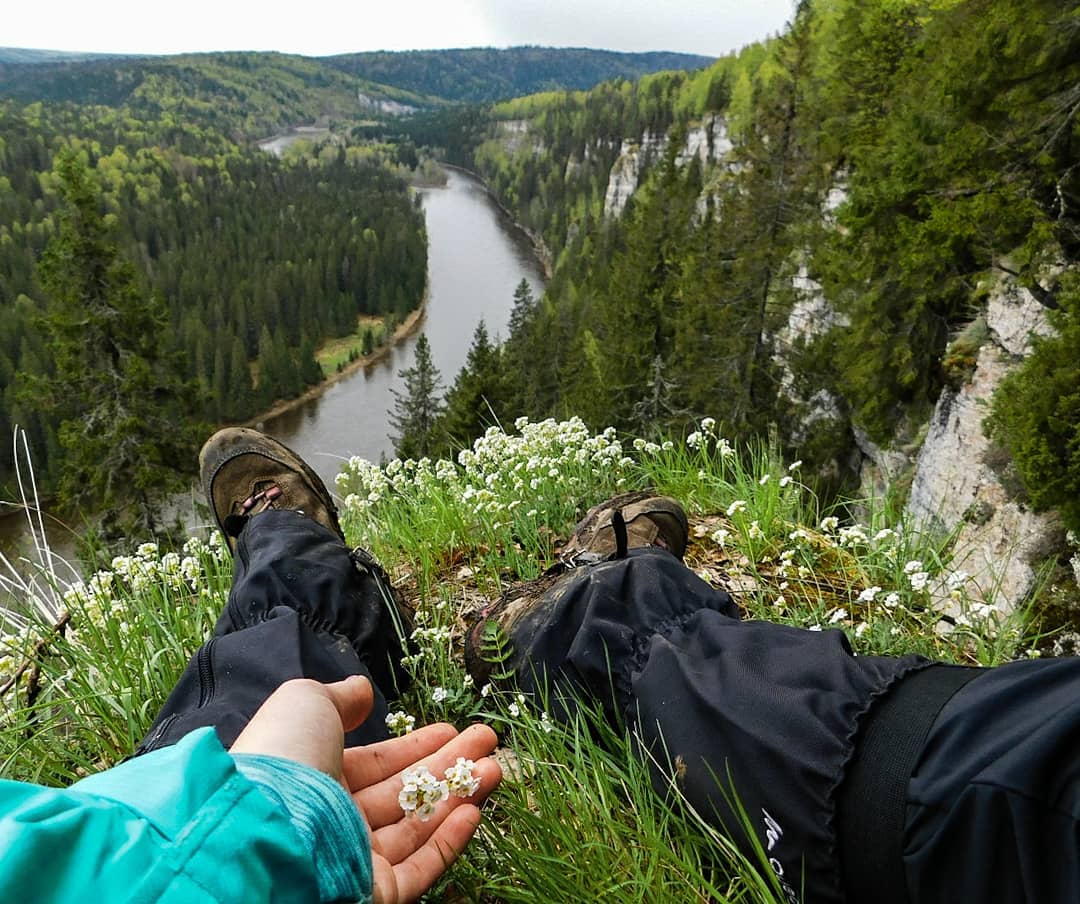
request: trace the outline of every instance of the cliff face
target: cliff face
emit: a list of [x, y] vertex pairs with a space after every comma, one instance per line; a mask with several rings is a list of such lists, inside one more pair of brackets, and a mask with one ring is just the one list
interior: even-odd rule
[[959, 389], [947, 389], [938, 401], [915, 464], [907, 511], [913, 520], [945, 532], [955, 532], [956, 565], [971, 574], [984, 594], [994, 588], [998, 605], [1004, 608], [1019, 605], [1035, 586], [1038, 565], [1062, 547], [1063, 531], [1056, 515], [1035, 513], [1011, 492], [1001, 475], [1004, 466], [982, 429], [992, 395], [1006, 373], [1030, 351], [1030, 335], [1051, 332], [1044, 310], [1028, 291], [1010, 282], [999, 283], [990, 293], [985, 315], [990, 339], [980, 349], [971, 379]]
[[[626, 139], [622, 143], [618, 157], [610, 173], [604, 202], [604, 217], [620, 216], [632, 194], [639, 188], [645, 170], [662, 157], [668, 147], [669, 135], [646, 132], [638, 139]], [[685, 139], [676, 157], [677, 164], [683, 167], [696, 157], [704, 164], [719, 163], [729, 155], [734, 146], [728, 134], [727, 124], [723, 117], [711, 116], [688, 128]]]

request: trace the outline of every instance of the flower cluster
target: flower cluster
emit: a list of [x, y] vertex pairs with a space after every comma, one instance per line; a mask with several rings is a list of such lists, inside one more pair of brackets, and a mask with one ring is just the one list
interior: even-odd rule
[[443, 779], [437, 779], [425, 765], [405, 771], [402, 775], [403, 786], [398, 797], [399, 805], [407, 817], [415, 815], [422, 821], [426, 821], [434, 811], [436, 805], [453, 794], [461, 798], [471, 797], [479, 790], [480, 780], [473, 774], [476, 764], [471, 760], [458, 756], [456, 763], [446, 770]]
[[398, 803], [406, 816], [416, 815], [421, 821], [427, 821], [438, 803], [449, 798], [448, 783], [444, 780], [439, 780], [424, 766], [420, 766], [415, 769], [405, 771], [402, 775], [403, 786], [398, 797]]
[[447, 769], [445, 773], [445, 780], [448, 787], [449, 793], [461, 798], [467, 798], [476, 793], [480, 786], [480, 780], [473, 775], [475, 764], [473, 760], [462, 757], [458, 757], [455, 764]]
[[116, 556], [111, 560], [110, 568], [97, 571], [85, 581], [74, 582], [61, 594], [65, 607], [80, 614], [73, 633], [79, 632], [78, 622], [91, 622], [98, 625], [114, 625], [121, 637], [128, 635], [137, 616], [131, 611], [132, 603], [153, 589], [167, 597], [206, 597], [213, 592], [207, 568], [223, 565], [230, 557], [220, 533], [214, 532], [206, 542], [196, 537], [188, 539], [183, 547], [183, 554], [172, 552], [161, 553], [157, 543], [149, 542], [139, 545], [134, 555]]
[[403, 711], [395, 711], [387, 714], [385, 718], [385, 724], [390, 731], [397, 736], [401, 736], [409, 733], [415, 728], [415, 717]]
[[339, 492], [345, 496], [345, 510], [354, 513], [365, 512], [392, 498], [409, 497], [419, 507], [436, 498], [457, 508], [459, 516], [468, 523], [481, 516], [500, 526], [520, 516], [536, 518], [538, 506], [534, 504], [543, 499], [575, 499], [598, 481], [610, 482], [613, 488], [623, 487], [635, 461], [625, 454], [613, 427], [593, 435], [579, 417], [557, 423], [553, 418], [536, 423], [520, 417], [515, 423], [516, 435], [493, 426], [471, 446], [459, 453], [457, 463], [444, 460], [393, 460], [381, 467], [355, 457], [336, 478]]
[[929, 582], [930, 576], [929, 572], [925, 570], [922, 562], [918, 560], [911, 560], [906, 563], [903, 570], [913, 591], [920, 592], [924, 590]]

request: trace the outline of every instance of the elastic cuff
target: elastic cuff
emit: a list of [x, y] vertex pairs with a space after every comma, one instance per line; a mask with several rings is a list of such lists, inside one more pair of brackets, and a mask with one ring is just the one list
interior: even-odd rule
[[354, 802], [339, 784], [321, 771], [279, 757], [251, 754], [233, 754], [238, 770], [267, 796], [287, 812], [294, 828], [314, 862], [321, 902], [356, 901], [366, 904], [372, 900], [372, 869], [370, 845], [367, 829]]

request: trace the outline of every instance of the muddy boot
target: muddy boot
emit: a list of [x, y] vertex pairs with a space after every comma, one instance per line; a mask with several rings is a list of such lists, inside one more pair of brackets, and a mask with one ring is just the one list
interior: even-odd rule
[[248, 428], [225, 428], [214, 434], [203, 446], [199, 456], [200, 471], [205, 493], [216, 521], [223, 533], [231, 551], [236, 551], [236, 539], [252, 515], [271, 509], [298, 511], [336, 533], [345, 542], [331, 495], [316, 472], [293, 451], [275, 439]]
[[608, 561], [625, 558], [631, 549], [652, 548], [667, 550], [681, 561], [688, 542], [688, 520], [682, 506], [673, 499], [644, 492], [632, 492], [618, 495], [592, 508], [578, 524], [555, 565], [537, 579], [511, 588], [492, 605], [482, 610], [467, 629], [465, 639], [465, 661], [467, 670], [480, 686], [492, 679], [508, 678], [520, 664], [513, 648], [516, 634], [545, 619], [578, 576], [590, 567]]
[[[301, 457], [282, 443], [253, 429], [235, 427], [220, 430], [207, 440], [199, 455], [201, 478], [214, 517], [235, 556], [237, 549], [237, 539], [252, 517], [270, 510], [293, 511], [303, 515], [333, 532], [346, 545], [332, 496], [319, 476]], [[349, 554], [354, 567], [363, 579], [371, 582], [383, 599], [394, 604], [399, 628], [408, 638], [413, 626], [413, 614], [393, 587], [387, 573], [366, 550], [356, 547]]]

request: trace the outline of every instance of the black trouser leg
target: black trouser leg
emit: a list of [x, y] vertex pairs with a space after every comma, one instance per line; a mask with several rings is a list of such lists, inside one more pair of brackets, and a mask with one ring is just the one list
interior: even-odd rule
[[302, 677], [330, 683], [356, 673], [368, 676], [375, 686], [375, 706], [366, 723], [346, 736], [347, 747], [387, 738], [384, 720], [387, 712], [386, 697], [396, 698], [398, 683], [405, 678], [399, 663], [403, 655], [388, 586], [377, 570], [357, 562], [335, 534], [297, 512], [272, 510], [253, 517], [238, 538], [233, 586], [212, 638], [193, 656], [137, 753], [174, 743], [195, 728], [213, 725], [225, 746], [230, 746], [264, 700], [285, 680]]
[[1064, 904], [1080, 901], [1080, 659], [1072, 657], [1011, 663], [986, 672], [959, 691], [942, 710], [931, 730], [907, 788], [903, 860], [911, 902], [1050, 902]]
[[731, 597], [710, 587], [663, 549], [632, 550], [627, 558], [577, 570], [546, 593], [541, 604], [515, 626], [512, 634], [519, 681], [527, 691], [550, 691], [549, 710], [560, 715], [573, 708], [573, 702], [558, 703], [568, 695], [603, 703], [610, 718], [631, 728], [655, 763], [654, 778], [662, 793], [674, 780], [693, 807], [755, 858], [746, 831], [730, 805], [735, 791], [753, 832], [792, 897], [809, 901], [842, 901], [833, 821], [836, 790], [853, 749], [857, 722], [876, 696], [909, 670], [926, 664], [919, 658], [854, 657], [842, 631], [812, 632], [764, 622], [740, 621]]

